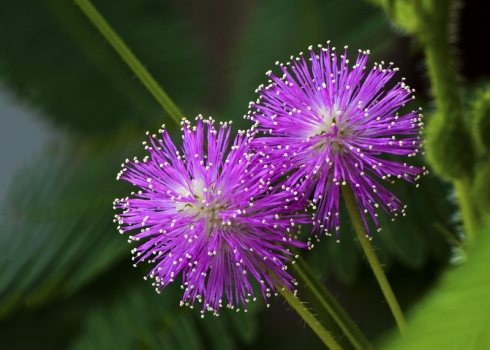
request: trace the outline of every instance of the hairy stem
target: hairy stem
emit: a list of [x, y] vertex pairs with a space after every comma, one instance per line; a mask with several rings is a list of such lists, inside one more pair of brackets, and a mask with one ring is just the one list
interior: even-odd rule
[[318, 278], [303, 259], [299, 255], [294, 265], [295, 270], [301, 281], [309, 288], [316, 299], [333, 318], [356, 349], [373, 349], [373, 347], [354, 322], [348, 315], [324, 285]]
[[407, 326], [404, 315], [394, 294], [376, 254], [368, 238], [355, 196], [350, 184], [342, 185], [342, 193], [347, 206], [348, 211], [365, 254], [379, 284], [391, 310], [401, 333], [403, 334]]
[[342, 348], [340, 346], [330, 334], [318, 321], [315, 317], [301, 301], [290, 291], [286, 287], [282, 286], [277, 286], [278, 291], [303, 319], [311, 328], [322, 341], [329, 349], [336, 349], [341, 350]]
[[[417, 0], [415, 4], [420, 25], [418, 35], [423, 46], [436, 109], [436, 114], [431, 118], [441, 120], [430, 120], [427, 132], [428, 158], [434, 167], [440, 174], [453, 180], [468, 243], [473, 241], [474, 232], [479, 223], [479, 219], [470, 197], [472, 180], [476, 159], [476, 149], [468, 125], [467, 116], [464, 112], [460, 89], [458, 82], [450, 41], [451, 17], [453, 1], [443, 0]], [[451, 170], [446, 174], [447, 170]]]

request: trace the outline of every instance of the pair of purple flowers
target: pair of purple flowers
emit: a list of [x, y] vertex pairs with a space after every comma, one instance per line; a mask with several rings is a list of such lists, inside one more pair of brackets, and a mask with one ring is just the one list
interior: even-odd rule
[[[301, 224], [313, 224], [315, 234], [336, 234], [338, 239], [340, 186], [350, 185], [354, 192], [366, 226], [368, 213], [379, 229], [376, 210], [379, 206], [388, 213], [403, 212], [402, 204], [394, 195], [376, 181], [375, 177], [390, 181], [400, 178], [410, 181], [416, 180], [422, 170], [407, 164], [379, 158], [381, 154], [413, 156], [420, 152], [421, 142], [418, 135], [423, 124], [418, 110], [399, 116], [397, 110], [412, 98], [412, 90], [402, 82], [387, 91], [382, 90], [398, 69], [376, 64], [364, 79], [369, 52], [359, 52], [355, 65], [349, 70], [346, 50], [339, 60], [334, 48], [320, 46], [318, 55], [309, 47], [311, 65], [302, 54], [286, 65], [279, 65], [284, 75], [280, 78], [268, 72], [270, 85], [259, 87], [260, 100], [251, 104], [253, 111], [246, 117], [255, 123], [248, 132], [239, 131], [229, 152], [230, 126], [227, 122], [217, 127], [212, 119], [197, 118], [197, 125], [193, 127], [187, 119], [182, 122], [183, 142], [181, 155], [163, 128], [162, 139], [152, 135], [145, 147], [150, 154], [141, 161], [136, 159], [123, 168], [118, 177], [130, 182], [140, 188], [139, 192], [115, 201], [115, 207], [123, 210], [115, 216], [121, 233], [132, 230], [140, 230], [129, 239], [144, 242], [133, 251], [135, 262], [149, 261], [155, 264], [149, 275], [158, 292], [177, 278], [181, 278], [184, 291], [182, 303], [193, 305], [196, 300], [203, 302], [204, 308], [217, 314], [224, 303], [231, 308], [245, 306], [254, 296], [250, 276], [257, 281], [265, 299], [278, 288], [294, 288], [295, 280], [288, 274], [286, 265], [294, 256], [289, 247], [307, 248], [308, 244], [298, 241], [296, 236]], [[314, 210], [313, 218], [304, 211], [309, 205]]]

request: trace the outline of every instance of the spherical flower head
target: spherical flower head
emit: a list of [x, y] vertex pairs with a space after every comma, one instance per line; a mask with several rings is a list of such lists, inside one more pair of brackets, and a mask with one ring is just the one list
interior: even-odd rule
[[182, 273], [182, 286], [184, 293], [181, 304], [193, 305], [196, 299], [204, 303], [202, 314], [206, 309], [218, 314], [225, 295], [228, 307], [243, 306], [251, 299], [255, 299], [249, 277], [258, 280], [264, 297], [268, 297], [278, 283], [290, 289], [296, 283], [287, 272], [285, 263], [292, 257], [287, 246], [305, 247], [291, 235], [298, 230], [296, 224], [307, 221], [307, 217], [292, 214], [293, 207], [287, 205], [284, 193], [275, 191], [272, 185], [282, 174], [262, 161], [260, 155], [251, 153], [247, 136], [242, 131], [237, 135], [229, 153], [225, 156], [230, 137], [230, 126], [226, 122], [216, 129], [212, 119], [206, 120], [199, 116], [194, 127], [186, 120], [182, 121], [183, 141], [182, 154], [178, 151], [166, 131], [161, 129], [162, 139], [150, 135], [150, 144], [143, 143], [150, 154], [141, 161], [136, 159], [123, 168], [118, 177], [140, 187], [139, 191], [124, 199], [116, 199], [114, 207], [124, 209], [116, 218], [121, 233], [136, 229], [140, 232], [129, 237], [131, 241], [145, 241], [132, 251], [137, 264], [147, 260], [155, 265], [148, 276], [154, 280], [153, 284], [159, 292]]
[[413, 98], [411, 89], [402, 81], [386, 92], [384, 87], [397, 71], [392, 65], [375, 64], [365, 78], [369, 51], [359, 51], [355, 64], [349, 70], [346, 47], [339, 60], [334, 48], [319, 46], [321, 51], [317, 55], [310, 45], [309, 64], [302, 52], [298, 58], [292, 57], [286, 66], [277, 62], [284, 75], [280, 78], [268, 72], [270, 85], [259, 87], [260, 100], [250, 103], [254, 110], [247, 117], [255, 122], [253, 129], [267, 134], [254, 140], [254, 146], [270, 155], [271, 162], [277, 165], [291, 161], [293, 171], [288, 182], [299, 184], [306, 197], [312, 197], [310, 204], [316, 211], [314, 218], [314, 231], [318, 234], [324, 230], [328, 236], [335, 232], [337, 236], [340, 224], [339, 211], [340, 186], [349, 184], [353, 189], [367, 230], [366, 214], [370, 214], [379, 230], [376, 209], [380, 207], [392, 215], [405, 211], [402, 203], [389, 191], [378, 183], [375, 178], [392, 182], [397, 178], [413, 182], [423, 170], [407, 164], [380, 157], [385, 154], [411, 157], [421, 152], [420, 130], [423, 124], [419, 110], [401, 116], [396, 112]]

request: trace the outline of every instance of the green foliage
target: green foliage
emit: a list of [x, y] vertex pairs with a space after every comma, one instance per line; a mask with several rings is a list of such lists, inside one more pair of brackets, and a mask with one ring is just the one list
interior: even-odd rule
[[0, 276], [0, 298], [4, 316], [18, 305], [29, 309], [39, 307], [61, 295], [69, 295], [104, 271], [129, 250], [128, 244], [115, 233], [112, 221], [113, 213], [110, 204], [116, 194], [120, 193], [124, 185], [114, 180], [121, 161], [126, 155], [136, 153], [134, 143], [120, 144], [110, 149], [95, 150], [93, 144], [60, 142], [41, 153], [38, 159], [22, 168], [15, 178], [2, 211], [0, 242], [0, 270], [4, 271]]
[[385, 341], [384, 349], [487, 349], [490, 345], [490, 300], [488, 296], [490, 292], [490, 275], [488, 271], [488, 258], [490, 254], [490, 224], [478, 234], [478, 244], [468, 250], [466, 263], [453, 268], [445, 273], [438, 285], [425, 300], [415, 307], [409, 314], [409, 327], [407, 333], [402, 337], [392, 336]]

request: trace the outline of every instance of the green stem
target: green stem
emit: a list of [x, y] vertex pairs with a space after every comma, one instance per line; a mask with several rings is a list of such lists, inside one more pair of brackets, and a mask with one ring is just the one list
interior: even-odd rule
[[[424, 49], [428, 73], [431, 83], [437, 114], [431, 118], [443, 118], [444, 132], [432, 143], [441, 145], [442, 150], [438, 157], [444, 159], [436, 159], [432, 162], [456, 162], [464, 164], [465, 175], [452, 177], [461, 213], [463, 223], [469, 245], [473, 241], [474, 233], [478, 226], [479, 220], [477, 213], [470, 198], [471, 188], [471, 180], [474, 170], [474, 161], [468, 164], [464, 163], [463, 160], [475, 159], [476, 149], [468, 125], [464, 111], [450, 41], [451, 14], [453, 1], [443, 0], [417, 0], [415, 3], [416, 9], [415, 13], [419, 16], [420, 27], [419, 32], [419, 37]], [[451, 148], [456, 149], [459, 156], [455, 159], [449, 159], [444, 152]], [[457, 137], [446, 137], [451, 130], [450, 126], [458, 132]], [[435, 135], [427, 135], [428, 138]]]
[[333, 318], [340, 327], [356, 349], [374, 349], [372, 345], [363, 334], [357, 326], [348, 315], [324, 285], [312, 271], [304, 260], [299, 256], [296, 260], [295, 264], [293, 265], [298, 276], [306, 285], [311, 291], [313, 295], [318, 301]]
[[176, 123], [179, 125], [184, 116], [180, 110], [146, 69], [117, 34], [105, 20], [95, 7], [91, 4], [89, 0], [74, 0], [75, 2], [105, 38], [113, 47], [141, 81], [144, 85]]
[[403, 334], [407, 326], [405, 318], [396, 298], [383, 270], [381, 265], [368, 237], [357, 203], [355, 196], [350, 184], [342, 186], [342, 193], [347, 206], [347, 208], [363, 249], [385, 297], [397, 323], [399, 330]]
[[437, 109], [445, 115], [457, 115], [457, 117], [462, 119], [464, 115], [457, 76], [455, 72], [453, 56], [449, 39], [449, 27], [451, 7], [451, 0], [416, 0], [416, 13], [418, 14], [421, 25], [419, 36], [423, 45], [428, 72], [432, 87], [432, 91]]
[[287, 288], [281, 285], [276, 287], [279, 292], [286, 300], [296, 311], [311, 328], [329, 349], [334, 349], [343, 350], [340, 346], [330, 334], [318, 321], [315, 317], [296, 296]]

